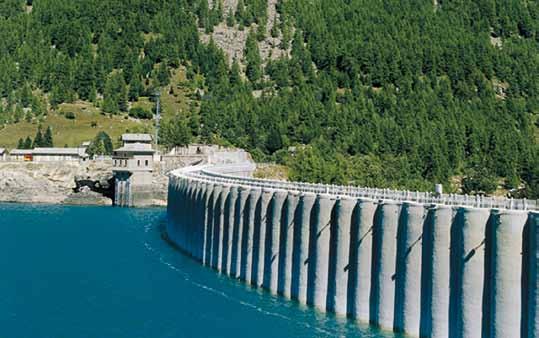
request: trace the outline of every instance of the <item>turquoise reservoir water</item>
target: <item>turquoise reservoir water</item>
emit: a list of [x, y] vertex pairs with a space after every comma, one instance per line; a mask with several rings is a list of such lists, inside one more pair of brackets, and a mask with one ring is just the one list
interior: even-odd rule
[[350, 321], [327, 316], [289, 301], [249, 287], [238, 281], [232, 280], [202, 266], [181, 254], [160, 238], [167, 218], [165, 209], [127, 209], [104, 207], [88, 207], [0, 205], [0, 337], [82, 338], [87, 337], [150, 337], [279, 337], [394, 337], [394, 335], [373, 330]]

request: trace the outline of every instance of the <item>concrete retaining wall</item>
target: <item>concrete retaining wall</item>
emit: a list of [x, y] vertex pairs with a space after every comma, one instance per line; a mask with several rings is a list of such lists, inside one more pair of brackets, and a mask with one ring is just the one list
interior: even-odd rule
[[412, 336], [444, 338], [453, 337], [472, 338], [539, 337], [538, 264], [539, 214], [535, 212], [424, 204], [404, 201], [400, 202], [264, 188], [251, 185], [233, 185], [173, 175], [170, 181], [167, 230], [170, 240], [194, 258], [222, 273], [327, 312], [332, 312], [387, 329], [405, 332]]

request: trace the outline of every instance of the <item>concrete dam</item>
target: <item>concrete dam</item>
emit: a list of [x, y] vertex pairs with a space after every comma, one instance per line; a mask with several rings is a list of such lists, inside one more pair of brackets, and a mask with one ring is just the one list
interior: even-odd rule
[[538, 252], [539, 216], [537, 201], [423, 193], [263, 180], [237, 176], [242, 174], [241, 166], [230, 170], [225, 167], [193, 167], [172, 172], [169, 183], [167, 232], [170, 240], [185, 252], [203, 264], [231, 277], [316, 308], [321, 311], [334, 313], [387, 329], [419, 337], [458, 338], [494, 337], [499, 338], [539, 338]]

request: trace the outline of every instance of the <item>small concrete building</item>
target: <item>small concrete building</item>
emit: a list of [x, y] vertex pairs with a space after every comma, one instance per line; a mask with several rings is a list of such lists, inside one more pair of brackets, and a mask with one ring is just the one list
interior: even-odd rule
[[7, 152], [5, 148], [0, 148], [0, 161], [7, 161]]
[[73, 162], [84, 161], [89, 157], [86, 153], [86, 148], [34, 148], [32, 152], [34, 162], [67, 162], [65, 161]]
[[143, 173], [149, 173], [150, 181], [151, 184], [151, 173], [153, 170], [153, 157], [154, 151], [152, 148], [151, 144], [135, 143], [129, 143], [113, 151], [113, 162], [114, 164], [113, 169], [115, 173], [124, 172], [128, 172], [132, 174], [133, 178], [132, 183], [143, 184], [147, 184], [143, 178], [149, 175], [143, 175]]
[[13, 161], [21, 161], [29, 162], [33, 160], [33, 156], [32, 151], [31, 149], [14, 149], [10, 151], [9, 156], [10, 160]]
[[115, 179], [115, 204], [122, 206], [143, 205], [145, 201], [151, 200], [152, 196], [152, 183], [153, 179], [152, 175], [154, 162], [154, 151], [152, 147], [152, 137], [148, 134], [122, 134], [123, 146], [113, 151], [113, 171]]

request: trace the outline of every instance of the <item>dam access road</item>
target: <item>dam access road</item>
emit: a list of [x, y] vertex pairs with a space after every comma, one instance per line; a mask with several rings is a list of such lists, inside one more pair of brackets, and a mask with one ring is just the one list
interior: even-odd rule
[[539, 336], [538, 254], [539, 216], [537, 201], [520, 200], [396, 191], [263, 180], [242, 177], [252, 169], [238, 165], [185, 168], [172, 172], [169, 182], [167, 233], [171, 241], [195, 259], [221, 273], [318, 309], [370, 323], [379, 327], [419, 337], [454, 338], [534, 338]]

